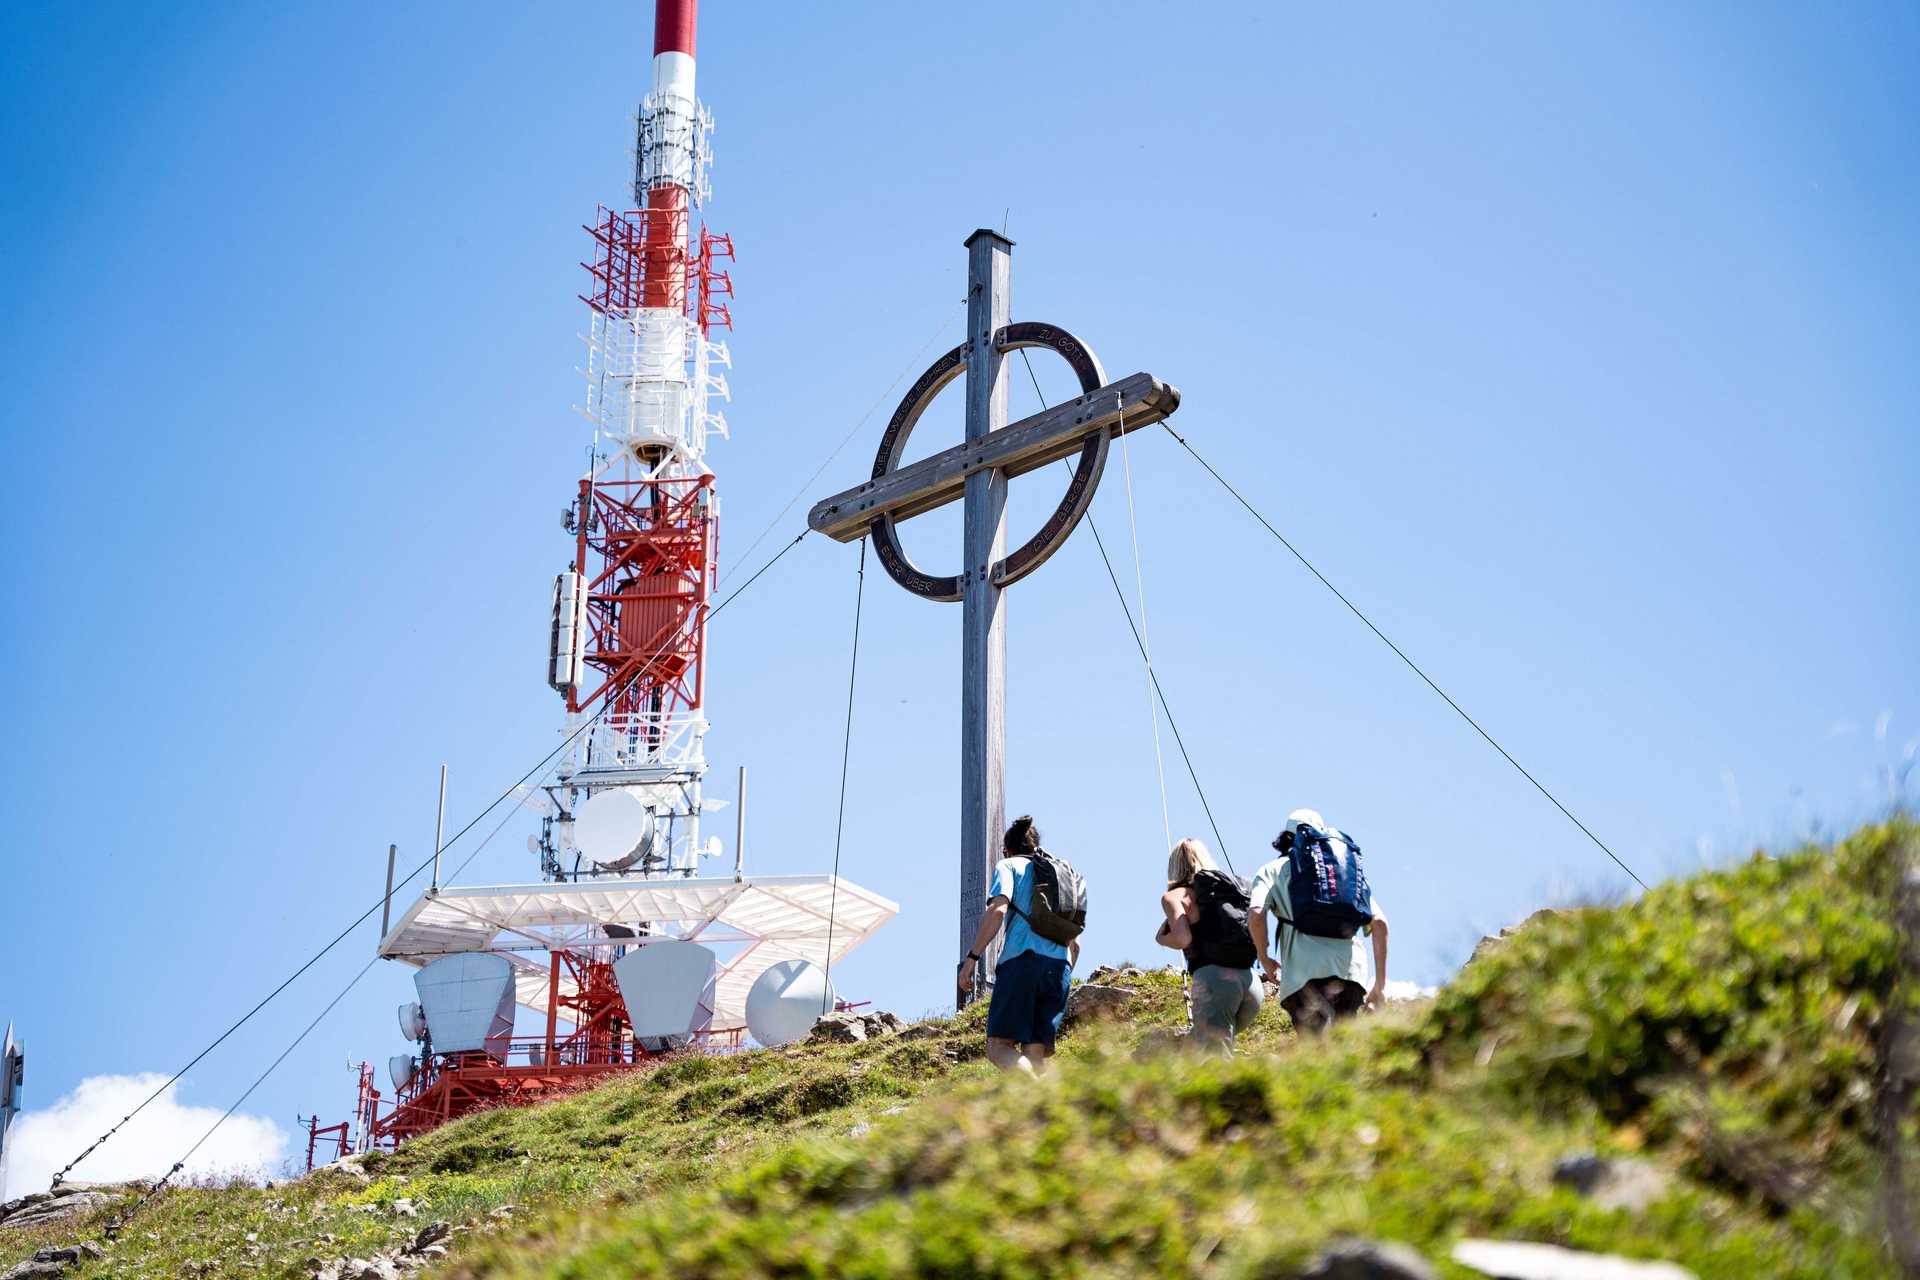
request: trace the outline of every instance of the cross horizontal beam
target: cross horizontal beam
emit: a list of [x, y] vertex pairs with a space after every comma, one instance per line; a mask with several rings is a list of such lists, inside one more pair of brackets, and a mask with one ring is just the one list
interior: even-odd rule
[[884, 513], [903, 520], [962, 498], [968, 474], [995, 469], [1013, 477], [1075, 454], [1088, 436], [1101, 430], [1115, 436], [1157, 423], [1172, 414], [1180, 402], [1179, 390], [1141, 371], [1049, 408], [977, 440], [958, 445], [878, 477], [821, 501], [808, 514], [809, 527], [844, 543], [862, 537], [871, 521]]

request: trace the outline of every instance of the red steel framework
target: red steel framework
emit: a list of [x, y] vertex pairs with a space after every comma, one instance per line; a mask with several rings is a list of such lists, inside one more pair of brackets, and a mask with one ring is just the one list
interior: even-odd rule
[[682, 197], [680, 204], [621, 212], [600, 206], [594, 223], [582, 225], [595, 242], [594, 260], [579, 264], [590, 274], [590, 292], [577, 295], [593, 309], [609, 316], [646, 308], [681, 311], [698, 324], [704, 336], [716, 328], [731, 329], [730, 301], [733, 291], [730, 273], [717, 265], [735, 258], [732, 237], [700, 228], [699, 249], [689, 252], [689, 220], [683, 190], [657, 187], [652, 197], [675, 191]]
[[349, 1152], [349, 1138], [350, 1122], [344, 1121], [328, 1126], [320, 1126], [316, 1115], [302, 1118], [309, 1131], [309, 1141], [306, 1160], [306, 1170], [311, 1173], [316, 1167], [317, 1154], [322, 1142], [332, 1143], [337, 1140], [337, 1154], [322, 1163], [345, 1158]]
[[567, 708], [576, 713], [606, 698], [609, 723], [660, 727], [669, 716], [701, 707], [705, 615], [713, 589], [716, 522], [712, 513], [714, 476], [638, 480], [581, 480], [576, 521], [576, 567], [587, 593], [584, 663], [601, 674], [601, 682], [589, 691], [570, 690]]
[[374, 1072], [371, 1064], [363, 1061], [357, 1068], [357, 1094], [353, 1119], [326, 1126], [319, 1125], [317, 1115], [302, 1119], [309, 1131], [309, 1139], [306, 1168], [309, 1173], [315, 1168], [318, 1154], [323, 1143], [337, 1143], [337, 1153], [332, 1159], [345, 1159], [351, 1148], [350, 1133], [356, 1125], [360, 1134], [371, 1134], [381, 1094], [374, 1085]]
[[731, 234], [710, 233], [703, 224], [701, 231], [701, 247], [691, 266], [690, 274], [696, 281], [694, 300], [696, 307], [695, 317], [704, 337], [717, 327], [731, 329], [730, 301], [733, 292], [730, 273], [716, 268], [715, 263], [720, 260], [732, 261], [735, 255]]
[[[485, 1108], [534, 1103], [623, 1072], [648, 1068], [672, 1051], [647, 1049], [626, 1034], [626, 1012], [609, 964], [564, 951], [551, 953], [546, 1034], [508, 1039], [499, 1058], [480, 1052], [435, 1056], [398, 1091], [388, 1114], [379, 1116], [376, 1093], [369, 1133], [371, 1147], [393, 1148], [452, 1119]], [[744, 1027], [709, 1030], [695, 1039], [698, 1048], [739, 1048]], [[563, 1007], [577, 1020], [573, 1032], [561, 1036], [558, 1024]], [[562, 994], [562, 975], [572, 978], [574, 992]]]
[[[633, 480], [589, 479], [581, 481], [576, 518], [576, 571], [587, 585], [587, 633], [582, 660], [601, 675], [597, 687], [568, 691], [568, 710], [576, 713], [605, 699], [610, 724], [645, 725], [657, 734], [670, 716], [701, 707], [705, 611], [712, 592], [715, 559], [712, 474], [696, 477]], [[625, 318], [640, 308], [684, 312], [705, 337], [715, 328], [731, 328], [732, 280], [717, 264], [733, 259], [733, 239], [701, 228], [698, 248], [689, 253], [686, 191], [676, 186], [661, 186], [649, 192], [649, 209], [621, 212], [601, 206], [588, 230], [596, 245], [592, 262], [582, 264], [592, 283], [581, 299], [604, 316]]]

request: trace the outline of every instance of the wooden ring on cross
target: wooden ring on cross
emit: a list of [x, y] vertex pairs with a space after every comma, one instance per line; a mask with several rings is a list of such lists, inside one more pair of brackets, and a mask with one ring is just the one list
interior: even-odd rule
[[[1062, 500], [1037, 533], [991, 568], [994, 585], [1007, 586], [1034, 571], [1063, 544], [1088, 509], [1105, 465], [1110, 438], [1106, 430], [1095, 430], [1087, 435]], [[938, 358], [912, 385], [894, 413], [880, 443], [871, 477], [874, 481], [895, 470], [916, 423], [940, 392], [965, 371], [967, 344], [963, 343]], [[1015, 322], [996, 331], [994, 342], [998, 352], [1035, 348], [1053, 351], [1066, 361], [1080, 382], [1082, 395], [1105, 386], [1104, 368], [1088, 346], [1062, 327], [1038, 322]], [[891, 577], [905, 589], [930, 600], [952, 602], [962, 599], [962, 575], [931, 576], [914, 565], [901, 544], [893, 514], [877, 515], [867, 526], [876, 555]]]

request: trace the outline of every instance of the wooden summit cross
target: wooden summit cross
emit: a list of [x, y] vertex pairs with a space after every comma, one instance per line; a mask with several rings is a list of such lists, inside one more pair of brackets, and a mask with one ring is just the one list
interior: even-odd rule
[[[897, 583], [926, 599], [963, 603], [960, 955], [976, 933], [1005, 824], [1004, 771], [1006, 644], [1003, 588], [1037, 569], [1069, 537], [1093, 499], [1112, 437], [1160, 422], [1179, 407], [1179, 391], [1142, 371], [1109, 384], [1091, 349], [1059, 326], [1009, 321], [1010, 239], [983, 228], [968, 237], [969, 279], [967, 340], [936, 360], [906, 393], [883, 436], [869, 481], [819, 502], [809, 513], [808, 526], [844, 543], [870, 536], [878, 558]], [[1067, 361], [1081, 384], [1082, 395], [1008, 426], [1005, 356], [1022, 347], [1051, 349]], [[1032, 538], [1008, 556], [1005, 513], [1008, 479], [1078, 453], [1077, 469], [1058, 507]], [[896, 523], [960, 499], [964, 504], [963, 564], [959, 574], [930, 576], [911, 563], [901, 546]], [[965, 442], [904, 467], [898, 464], [915, 424], [937, 393], [965, 372]]]

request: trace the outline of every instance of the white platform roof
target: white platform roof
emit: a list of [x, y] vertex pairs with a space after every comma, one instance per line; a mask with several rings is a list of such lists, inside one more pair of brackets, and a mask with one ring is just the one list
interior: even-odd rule
[[[549, 999], [550, 951], [599, 949], [644, 944], [644, 938], [607, 937], [606, 926], [646, 926], [651, 936], [695, 940], [712, 946], [721, 956], [716, 992], [715, 1027], [743, 1026], [747, 991], [762, 972], [777, 962], [797, 958], [823, 967], [840, 960], [898, 912], [897, 904], [846, 880], [823, 874], [746, 878], [614, 878], [499, 886], [446, 887], [417, 899], [381, 941], [378, 954], [420, 967], [445, 955], [484, 950], [504, 954], [514, 964], [517, 1003], [544, 1013]], [[562, 990], [572, 988], [563, 971]]]

